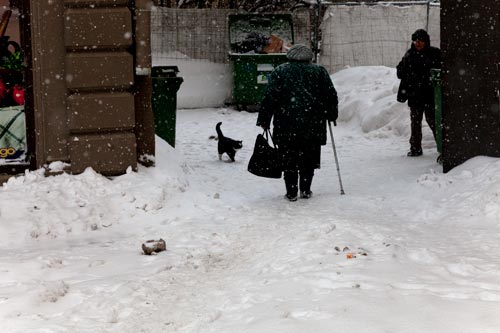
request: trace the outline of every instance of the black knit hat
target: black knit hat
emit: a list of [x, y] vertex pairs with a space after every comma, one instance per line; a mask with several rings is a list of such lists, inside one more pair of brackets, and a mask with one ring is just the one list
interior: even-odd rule
[[428, 33], [423, 29], [417, 29], [412, 35], [412, 41], [421, 40], [425, 42], [428, 47], [430, 44], [430, 37]]

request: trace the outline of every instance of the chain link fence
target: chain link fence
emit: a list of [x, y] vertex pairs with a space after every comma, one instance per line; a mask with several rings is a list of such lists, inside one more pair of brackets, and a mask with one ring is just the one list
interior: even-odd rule
[[405, 52], [410, 47], [411, 35], [416, 29], [424, 29], [429, 32], [433, 46], [439, 47], [440, 41], [440, 7], [439, 3], [424, 1], [414, 1], [412, 2], [389, 2], [369, 4], [351, 3], [343, 3], [329, 6], [325, 13], [321, 27], [322, 33], [320, 63], [332, 73], [347, 67], [356, 66], [379, 65], [395, 67]]
[[[166, 63], [176, 59], [202, 60], [217, 63], [228, 63], [229, 40], [227, 24], [227, 15], [231, 13], [238, 13], [238, 11], [230, 9], [183, 9], [160, 7], [155, 7], [152, 12], [151, 37], [153, 63]], [[305, 11], [297, 11], [293, 13], [295, 42], [310, 45], [310, 26], [309, 13]]]
[[[153, 7], [151, 30], [153, 66], [177, 66], [184, 81], [177, 95], [178, 108], [216, 107], [222, 105], [230, 98], [232, 87], [232, 71], [229, 59], [229, 42], [227, 16], [233, 13], [243, 13], [233, 9], [202, 9]], [[396, 65], [410, 45], [410, 36], [417, 28], [428, 28], [434, 46], [439, 46], [439, 6], [428, 2], [394, 3], [380, 3], [371, 5], [355, 3], [336, 5], [326, 7], [321, 26], [322, 32], [320, 62], [332, 73], [349, 66], [383, 65], [392, 67]], [[293, 16], [295, 43], [311, 44], [311, 31], [313, 31], [310, 8], [306, 7], [292, 12]]]

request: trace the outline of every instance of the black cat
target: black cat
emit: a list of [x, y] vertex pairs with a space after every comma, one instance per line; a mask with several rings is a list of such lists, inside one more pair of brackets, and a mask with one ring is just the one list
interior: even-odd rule
[[242, 141], [233, 140], [233, 139], [224, 136], [220, 128], [222, 122], [218, 122], [216, 126], [216, 130], [218, 135], [218, 146], [219, 160], [222, 160], [222, 153], [226, 153], [233, 162], [235, 161], [235, 157], [236, 151], [242, 148]]

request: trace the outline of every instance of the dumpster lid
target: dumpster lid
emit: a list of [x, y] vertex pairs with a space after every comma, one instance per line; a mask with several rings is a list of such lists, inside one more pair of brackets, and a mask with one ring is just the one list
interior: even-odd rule
[[230, 49], [232, 53], [285, 53], [287, 48], [283, 46], [288, 46], [294, 43], [293, 26], [292, 14], [228, 14], [228, 27], [230, 43]]
[[179, 72], [178, 66], [154, 66], [152, 69], [152, 77], [176, 77]]

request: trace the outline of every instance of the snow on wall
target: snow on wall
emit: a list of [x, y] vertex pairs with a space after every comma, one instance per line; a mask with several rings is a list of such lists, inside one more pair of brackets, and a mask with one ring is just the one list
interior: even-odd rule
[[415, 30], [422, 28], [429, 32], [432, 45], [439, 47], [440, 41], [440, 7], [433, 4], [424, 4], [402, 5], [379, 4], [375, 5], [348, 5], [331, 6], [327, 9], [321, 26], [322, 32], [322, 39], [320, 63], [326, 67], [331, 74], [347, 67], [377, 65], [392, 67], [396, 66], [406, 50], [410, 47], [411, 35]]

